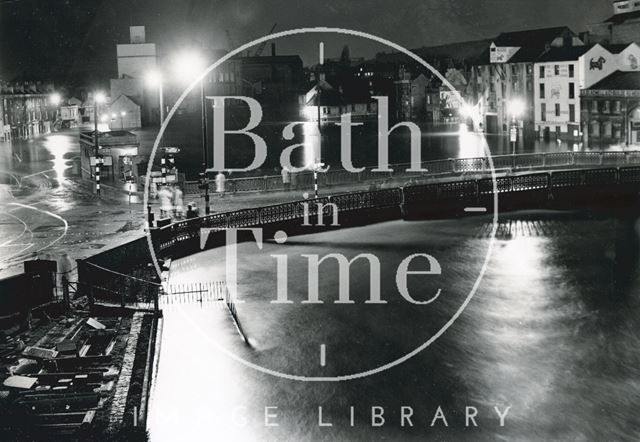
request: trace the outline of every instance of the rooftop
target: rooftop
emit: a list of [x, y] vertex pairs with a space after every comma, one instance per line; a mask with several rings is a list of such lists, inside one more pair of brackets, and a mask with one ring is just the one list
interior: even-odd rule
[[617, 71], [587, 89], [591, 90], [640, 90], [640, 72], [627, 72]]
[[537, 62], [544, 62], [565, 61], [576, 60], [594, 46], [574, 46], [572, 47], [553, 47], [551, 48], [538, 58]]
[[[536, 61], [539, 57], [547, 51], [554, 40], [560, 37], [567, 35], [576, 36], [568, 27], [552, 27], [547, 28], [519, 31], [500, 33], [492, 42], [499, 47], [519, 47], [520, 49], [509, 59], [508, 63], [523, 63]], [[487, 48], [479, 58], [477, 64], [490, 64], [490, 48]]]
[[640, 19], [640, 11], [633, 11], [629, 12], [620, 14], [616, 14], [610, 17], [603, 21], [603, 23], [619, 24], [624, 22], [630, 20]]

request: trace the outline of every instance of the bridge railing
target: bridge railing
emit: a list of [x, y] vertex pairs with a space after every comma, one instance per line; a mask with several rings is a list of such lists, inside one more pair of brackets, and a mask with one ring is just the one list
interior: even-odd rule
[[[152, 236], [155, 251], [158, 259], [183, 257], [207, 247], [201, 241], [202, 228], [225, 230], [229, 228], [256, 227], [279, 228], [288, 223], [299, 225], [306, 212], [310, 220], [317, 219], [318, 211], [323, 210], [324, 216], [329, 215], [334, 203], [339, 213], [356, 214], [356, 218], [364, 222], [380, 213], [391, 213], [396, 219], [414, 212], [421, 214], [425, 210], [433, 214], [462, 214], [464, 208], [473, 205], [484, 207], [489, 211], [493, 204], [494, 182], [490, 177], [477, 179], [463, 179], [456, 181], [444, 181], [371, 191], [356, 192], [332, 195], [315, 200], [303, 200], [210, 215], [178, 222], [153, 231]], [[607, 202], [616, 198], [617, 194], [630, 196], [637, 195], [640, 185], [640, 166], [606, 167], [599, 162], [598, 167], [544, 172], [535, 172], [497, 177], [495, 184], [499, 197], [501, 211], [529, 207], [545, 207], [547, 201], [564, 201], [572, 204], [579, 199], [587, 203], [596, 201]], [[161, 292], [151, 260], [145, 237], [77, 262], [79, 281], [92, 289], [94, 300], [122, 304], [149, 302]], [[573, 157], [571, 161], [595, 162], [592, 156]], [[553, 154], [551, 161], [561, 161], [563, 156]], [[616, 156], [601, 156], [605, 163]]]
[[[606, 167], [615, 166], [640, 165], [640, 151], [591, 151], [579, 152], [567, 151], [565, 152], [530, 153], [511, 155], [497, 155], [491, 157], [494, 169], [503, 172], [518, 172], [530, 170], [548, 170], [560, 168]], [[409, 163], [389, 165], [393, 172], [374, 172], [375, 167], [368, 167], [357, 173], [351, 172], [341, 169], [331, 169], [327, 172], [319, 174], [318, 178], [320, 186], [334, 186], [386, 180], [394, 178], [431, 177], [446, 175], [459, 175], [469, 173], [488, 173], [492, 167], [487, 157], [446, 159], [422, 162], [420, 166], [424, 171], [411, 171], [412, 165]], [[235, 178], [226, 179], [225, 193], [280, 191], [286, 189], [279, 174], [259, 177]], [[300, 189], [309, 188], [313, 185], [313, 173], [309, 172], [291, 174], [291, 187]], [[193, 195], [201, 193], [196, 181], [188, 181], [184, 183], [184, 193]], [[210, 192], [215, 192], [215, 183], [210, 182]]]

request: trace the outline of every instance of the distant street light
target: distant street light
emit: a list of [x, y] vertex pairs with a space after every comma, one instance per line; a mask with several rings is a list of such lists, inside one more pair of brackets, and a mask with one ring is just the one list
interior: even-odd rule
[[[54, 93], [50, 95], [49, 99], [51, 104], [56, 107], [55, 116], [55, 120], [57, 120], [59, 116], [60, 111], [59, 107], [62, 101], [62, 96], [58, 93]], [[55, 127], [55, 123], [54, 121], [54, 125]]]
[[54, 93], [50, 95], [50, 102], [55, 106], [59, 106], [62, 100], [61, 95], [58, 93]]
[[511, 117], [510, 139], [512, 144], [512, 154], [515, 155], [516, 153], [516, 144], [518, 137], [518, 126], [517, 121], [524, 113], [526, 109], [526, 106], [524, 101], [518, 98], [514, 98], [508, 102], [507, 110]]

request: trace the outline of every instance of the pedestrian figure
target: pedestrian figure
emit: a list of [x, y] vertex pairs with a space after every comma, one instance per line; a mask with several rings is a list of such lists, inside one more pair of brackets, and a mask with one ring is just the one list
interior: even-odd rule
[[226, 178], [223, 172], [221, 171], [216, 175], [215, 179], [216, 187], [216, 192], [220, 194], [220, 196], [224, 196], [225, 190], [225, 186]]
[[160, 200], [160, 209], [161, 217], [165, 218], [171, 213], [172, 209], [171, 201], [172, 195], [171, 189], [169, 190], [168, 186], [162, 186], [158, 192], [158, 196]]
[[286, 191], [290, 190], [291, 184], [291, 175], [289, 170], [285, 167], [283, 167], [281, 171], [282, 180], [284, 188], [285, 192]]
[[183, 217], [183, 193], [179, 187], [175, 186], [173, 189], [173, 196], [174, 216], [179, 219]]

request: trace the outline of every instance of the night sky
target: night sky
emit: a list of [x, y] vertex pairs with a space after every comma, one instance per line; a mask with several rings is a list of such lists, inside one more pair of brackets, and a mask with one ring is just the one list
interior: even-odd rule
[[[116, 75], [115, 44], [128, 42], [128, 25], [146, 25], [147, 41], [158, 43], [161, 53], [169, 53], [177, 47], [203, 42], [212, 47], [229, 49], [224, 29], [229, 29], [235, 44], [239, 45], [266, 34], [275, 22], [280, 30], [310, 26], [328, 26], [349, 28], [372, 33], [410, 48], [491, 37], [503, 31], [567, 25], [577, 32], [585, 30], [587, 24], [600, 21], [612, 15], [611, 0], [341, 0], [307, 1], [303, 0], [31, 0], [0, 0], [0, 79], [52, 79], [58, 82], [98, 83]], [[346, 41], [337, 36], [324, 38], [328, 57], [337, 57], [344, 44], [349, 43], [352, 56], [371, 56], [383, 48], [364, 41]], [[300, 40], [278, 41], [278, 53], [299, 53], [307, 64], [315, 60], [315, 45]]]

